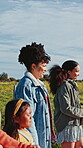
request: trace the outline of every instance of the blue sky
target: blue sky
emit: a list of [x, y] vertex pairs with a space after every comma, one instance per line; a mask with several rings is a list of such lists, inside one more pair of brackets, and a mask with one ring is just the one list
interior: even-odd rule
[[81, 69], [80, 75], [79, 79], [83, 79], [83, 1], [81, 0], [77, 1], [77, 0], [35, 0], [4, 0], [2, 1], [0, 0], [0, 73], [4, 72], [8, 73], [9, 77], [21, 78], [22, 77], [25, 70], [26, 70], [24, 66], [19, 64], [18, 61], [18, 57], [19, 51], [21, 47], [27, 45], [25, 44], [30, 44], [35, 41], [35, 42], [44, 44], [45, 49], [47, 53], [51, 56], [51, 61], [48, 66], [48, 70], [52, 65], [57, 64], [61, 66], [64, 61], [67, 60], [72, 59], [78, 61], [80, 65]]

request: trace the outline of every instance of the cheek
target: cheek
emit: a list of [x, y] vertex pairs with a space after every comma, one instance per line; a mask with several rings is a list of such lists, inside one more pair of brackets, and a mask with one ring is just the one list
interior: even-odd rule
[[29, 119], [25, 118], [23, 119], [22, 120], [22, 124], [26, 126], [27, 125], [29, 124]]
[[79, 73], [78, 71], [76, 74], [77, 76], [81, 74]]
[[44, 70], [41, 68], [39, 68], [37, 73], [38, 73], [39, 76]]
[[25, 123], [27, 129], [29, 127], [32, 125], [32, 119], [25, 119], [24, 125]]
[[43, 71], [43, 68], [40, 67], [38, 70], [39, 71]]
[[29, 119], [25, 117], [24, 116], [21, 120], [21, 124], [23, 124], [23, 125], [27, 123]]
[[27, 118], [26, 116], [23, 120], [25, 121], [23, 122], [28, 122], [29, 120], [28, 116]]
[[78, 76], [78, 74], [76, 73], [73, 75]]

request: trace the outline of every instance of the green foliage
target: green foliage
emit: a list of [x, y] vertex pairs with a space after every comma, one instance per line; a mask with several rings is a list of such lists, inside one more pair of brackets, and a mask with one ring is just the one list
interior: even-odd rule
[[[14, 86], [18, 83], [15, 81], [11, 82], [0, 82], [0, 109], [2, 117], [1, 119], [2, 127], [3, 129], [4, 123], [4, 117], [5, 119], [4, 115], [5, 111], [5, 107], [8, 101], [12, 100], [13, 98], [13, 96]], [[50, 97], [51, 104], [53, 112], [54, 115], [54, 97], [50, 91], [49, 84], [47, 81], [44, 81], [44, 83], [46, 86], [48, 90]], [[79, 91], [79, 97], [82, 105], [83, 103], [83, 81], [79, 82], [81, 81], [77, 82], [78, 83]], [[60, 144], [54, 143], [53, 145], [52, 143], [52, 148], [61, 148]], [[56, 133], [56, 128], [55, 131]], [[11, 109], [10, 110], [11, 112]]]
[[11, 77], [8, 79], [11, 81], [17, 81], [15, 78]]
[[1, 74], [0, 75], [0, 81], [7, 81], [8, 79], [8, 74], [4, 72]]
[[79, 96], [82, 107], [83, 109], [83, 81], [76, 83], [78, 84], [79, 92]]
[[[2, 127], [3, 129], [4, 121], [4, 117], [5, 107], [8, 101], [9, 101], [13, 99], [13, 95], [14, 85], [17, 83], [13, 82], [0, 82], [0, 108], [2, 120], [1, 119]], [[11, 109], [10, 110], [11, 112]]]

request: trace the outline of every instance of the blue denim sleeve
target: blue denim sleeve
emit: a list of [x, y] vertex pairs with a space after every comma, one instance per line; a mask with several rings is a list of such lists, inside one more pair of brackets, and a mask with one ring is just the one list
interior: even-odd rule
[[34, 91], [35, 90], [31, 90], [33, 89], [29, 86], [30, 87], [24, 87], [23, 89], [24, 99], [28, 101], [31, 107], [32, 113], [32, 126], [28, 129], [32, 135], [32, 136], [34, 140], [34, 145], [39, 145], [38, 141], [38, 137], [35, 124], [34, 119], [34, 115], [36, 108], [37, 102], [36, 97]]

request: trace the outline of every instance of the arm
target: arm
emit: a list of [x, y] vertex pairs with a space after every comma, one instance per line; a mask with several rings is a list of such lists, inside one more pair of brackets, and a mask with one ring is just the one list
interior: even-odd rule
[[9, 147], [14, 148], [39, 148], [39, 146], [36, 146], [32, 145], [34, 146], [24, 144], [22, 143], [17, 142], [17, 141], [5, 133], [4, 131], [0, 130], [0, 145], [1, 145], [5, 148], [11, 148]]
[[[71, 89], [71, 85], [65, 84], [59, 89], [58, 94], [58, 95], [60, 107], [61, 112], [66, 115], [74, 118], [83, 118], [83, 109], [77, 107], [75, 101], [75, 97], [74, 99], [75, 95], [74, 97], [73, 94], [70, 90]], [[72, 105], [73, 100], [74, 100], [74, 104], [76, 105]], [[72, 95], [70, 94], [72, 93]]]

